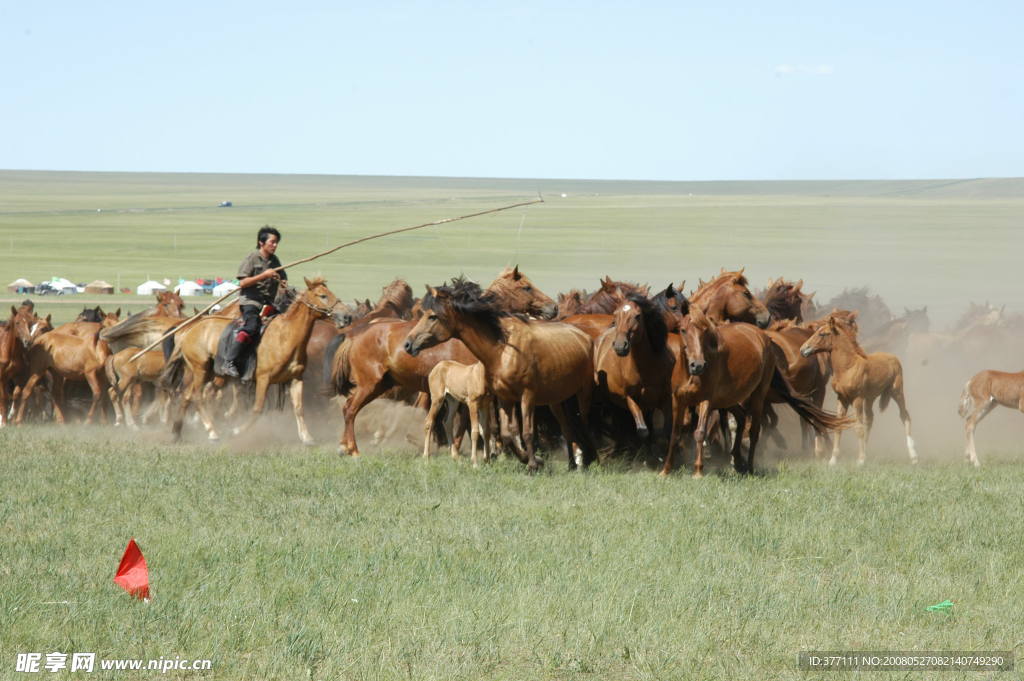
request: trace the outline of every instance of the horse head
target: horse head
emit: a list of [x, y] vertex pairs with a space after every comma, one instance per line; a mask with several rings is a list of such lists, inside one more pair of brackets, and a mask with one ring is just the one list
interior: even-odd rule
[[414, 357], [421, 351], [450, 339], [453, 335], [453, 329], [451, 320], [453, 301], [451, 290], [447, 287], [433, 287], [427, 286], [427, 293], [421, 301], [422, 315], [407, 335], [402, 348], [410, 355]]
[[546, 319], [553, 319], [558, 312], [558, 305], [552, 299], [537, 288], [532, 281], [518, 270], [518, 265], [513, 268], [506, 268], [488, 287], [487, 291], [493, 295], [494, 299], [506, 312], [526, 314]]
[[682, 319], [679, 326], [688, 373], [692, 376], [700, 376], [706, 369], [708, 359], [718, 351], [718, 341], [717, 324], [711, 317], [705, 314], [697, 307], [692, 307], [687, 316]]
[[752, 323], [766, 329], [772, 318], [766, 306], [751, 293], [749, 283], [742, 270], [730, 272], [723, 272], [712, 281], [702, 285], [691, 298], [691, 302], [700, 306], [705, 314], [718, 321], [728, 320]]
[[826, 318], [815, 323], [813, 327], [813, 334], [801, 345], [800, 354], [804, 357], [809, 357], [814, 354], [833, 351], [836, 340], [840, 335], [855, 338], [857, 311], [834, 310]]
[[307, 289], [300, 294], [297, 299], [310, 308], [318, 318], [325, 319], [332, 316], [337, 308], [341, 303], [326, 285], [326, 281], [321, 277], [316, 277], [312, 279], [304, 278]]

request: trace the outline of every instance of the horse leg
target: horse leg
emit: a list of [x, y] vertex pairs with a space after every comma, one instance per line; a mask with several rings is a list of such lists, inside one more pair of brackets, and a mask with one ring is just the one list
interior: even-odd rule
[[92, 393], [92, 401], [85, 422], [87, 424], [91, 424], [95, 413], [98, 407], [100, 409], [102, 421], [106, 422], [106, 414], [101, 401], [103, 393], [99, 378], [96, 372], [91, 372], [86, 375], [86, 379]]
[[[729, 410], [726, 413], [730, 414], [736, 423], [736, 428], [737, 436], [733, 443], [730, 453], [730, 457], [734, 470], [738, 473], [744, 473], [748, 472], [742, 452], [742, 445], [743, 439], [747, 439], [749, 449], [749, 429], [752, 424], [752, 419], [748, 419], [748, 410], [737, 407]], [[738, 434], [742, 432], [746, 434], [746, 438], [741, 438]]]
[[685, 417], [687, 411], [686, 407], [678, 403], [677, 398], [673, 395], [671, 399], [672, 404], [670, 409], [666, 414], [666, 419], [669, 423], [668, 428], [668, 442], [664, 462], [661, 470], [659, 474], [662, 478], [670, 475], [672, 471], [674, 451], [678, 440], [678, 435], [682, 428], [682, 423]]
[[643, 440], [648, 438], [649, 432], [645, 422], [642, 410], [632, 397], [627, 395], [625, 399], [627, 407], [634, 419], [635, 424], [638, 437]]
[[368, 387], [357, 385], [343, 406], [344, 428], [338, 451], [339, 455], [348, 455], [354, 457], [360, 456], [355, 435], [355, 420], [358, 413], [366, 404], [375, 399], [385, 392], [388, 387], [385, 382], [380, 381]]
[[522, 444], [522, 440], [519, 436], [519, 428], [515, 413], [515, 404], [510, 402], [499, 401], [499, 436], [505, 448], [513, 453], [522, 463], [526, 463], [528, 459]]
[[899, 408], [899, 415], [904, 427], [907, 447], [910, 460], [912, 464], [917, 464], [918, 458], [914, 441], [911, 434], [911, 418], [906, 406], [905, 397], [901, 385], [893, 392], [892, 397]]
[[[470, 424], [469, 430], [471, 445], [471, 463], [474, 468], [478, 467], [478, 439], [481, 435], [480, 430], [480, 399], [470, 397], [467, 402]], [[483, 455], [486, 456], [486, 442]]]
[[32, 374], [26, 383], [22, 388], [16, 417], [15, 418], [15, 425], [21, 425], [23, 421], [25, 409], [28, 401], [31, 397], [37, 384], [43, 374]]
[[[829, 465], [836, 465], [838, 460], [842, 430], [837, 430], [834, 435], [832, 456], [829, 461]], [[845, 418], [849, 408], [849, 404], [841, 399], [840, 398], [837, 413], [838, 417]]]
[[212, 383], [208, 383], [210, 372], [205, 366], [195, 372], [190, 387], [191, 399], [208, 434], [208, 440], [212, 442], [219, 442], [219, 435], [216, 431], [211, 409], [212, 393], [215, 389]]
[[534, 412], [535, 406], [533, 402], [533, 396], [529, 393], [524, 393], [520, 400], [522, 424], [522, 436], [526, 450], [528, 471], [536, 472], [544, 463], [535, 457], [534, 427]]
[[[694, 435], [696, 450], [693, 478], [703, 478], [703, 463], [708, 416], [710, 411], [710, 401], [702, 401], [698, 406], [697, 412], [698, 416], [697, 426]], [[739, 430], [734, 444], [734, 448], [741, 444], [741, 438]]]
[[[980, 462], [977, 456], [974, 437], [976, 425], [996, 406], [996, 402], [992, 397], [976, 406], [972, 413], [968, 415], [965, 425], [966, 443], [966, 455], [968, 462], [976, 467], [980, 467]], [[1024, 398], [1022, 398], [1020, 406], [1021, 410], [1024, 411]]]
[[424, 433], [423, 458], [429, 458], [430, 454], [430, 447], [432, 434], [438, 411], [445, 399], [444, 395], [431, 395], [430, 404], [424, 422]]
[[242, 432], [251, 428], [262, 413], [265, 405], [270, 384], [269, 380], [270, 374], [257, 372], [255, 379], [255, 397], [253, 405], [247, 418], [243, 424], [234, 428], [232, 433], [237, 436]]
[[572, 427], [567, 418], [564, 407], [564, 403], [548, 405], [559, 424], [565, 443], [569, 470], [574, 470], [582, 464], [582, 452], [576, 454], [576, 438]]
[[114, 386], [114, 383], [107, 386], [107, 392], [115, 414], [115, 418], [114, 427], [118, 427], [126, 423], [120, 404], [120, 396]]
[[301, 376], [291, 380], [290, 390], [291, 398], [299, 436], [303, 444], [307, 446], [315, 444], [314, 440], [309, 432], [304, 418], [303, 387], [303, 382]]
[[858, 457], [857, 462], [858, 466], [862, 466], [866, 460], [866, 445], [870, 429], [869, 419], [873, 419], [873, 414], [870, 414], [870, 407], [862, 396], [854, 399], [853, 406], [855, 415], [857, 419], [858, 449]]
[[61, 424], [65, 424], [65, 418], [62, 406], [64, 402], [64, 379], [52, 372], [52, 391], [50, 395], [52, 405], [54, 412], [54, 418], [57, 423]]

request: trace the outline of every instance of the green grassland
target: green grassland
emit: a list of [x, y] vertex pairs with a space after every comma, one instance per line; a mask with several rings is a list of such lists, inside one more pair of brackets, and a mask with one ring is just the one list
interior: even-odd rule
[[[290, 276], [322, 274], [343, 299], [375, 297], [393, 277], [406, 277], [418, 290], [462, 272], [486, 283], [504, 266], [517, 263], [549, 294], [575, 287], [593, 288], [603, 274], [660, 286], [685, 279], [691, 287], [724, 267], [745, 267], [757, 287], [771, 277], [803, 278], [822, 301], [850, 286], [869, 285], [894, 307], [928, 305], [932, 318], [944, 324], [955, 319], [971, 300], [1017, 304], [1017, 258], [1024, 241], [1019, 224], [1024, 211], [1024, 180], [741, 183], [695, 183], [245, 175], [2, 172], [0, 181], [0, 284], [23, 276], [35, 282], [57, 275], [82, 283], [100, 278], [130, 289], [148, 278], [232, 277], [260, 225], [271, 222], [285, 233], [279, 254], [286, 263], [369, 234], [494, 208], [543, 195], [543, 204], [365, 243], [302, 266]], [[138, 296], [114, 296], [110, 303], [142, 307]], [[221, 200], [233, 200], [234, 208], [216, 208]]]
[[[575, 475], [554, 458], [539, 477], [524, 476], [519, 465], [505, 460], [477, 471], [442, 457], [426, 463], [406, 451], [341, 460], [328, 448], [271, 447], [254, 454], [200, 446], [167, 446], [74, 427], [59, 435], [46, 427], [4, 431], [0, 549], [3, 678], [9, 678], [16, 651], [89, 651], [103, 658], [210, 658], [215, 668], [201, 678], [320, 679], [713, 679], [806, 678], [795, 667], [797, 651], [809, 649], [999, 650], [1020, 646], [1022, 579], [1020, 491], [1024, 478], [1019, 462], [997, 456], [978, 472], [955, 464], [828, 469], [805, 462], [786, 463], [768, 476], [744, 479], [727, 473], [696, 481], [682, 474], [668, 480], [613, 464]], [[136, 536], [149, 561], [155, 598], [148, 605], [131, 600], [109, 581], [128, 536]], [[927, 612], [925, 607], [949, 598], [956, 603], [950, 614]], [[991, 678], [977, 673], [943, 673], [940, 678]], [[140, 672], [106, 673], [102, 678], [139, 678]]]
[[[320, 446], [299, 449], [290, 416], [268, 416], [250, 433], [219, 446], [199, 445], [195, 426], [173, 447], [162, 427], [131, 435], [110, 427], [34, 425], [0, 430], [0, 679], [30, 677], [13, 671], [17, 652], [96, 652], [100, 658], [211, 658], [210, 673], [170, 672], [164, 678], [271, 679], [797, 679], [796, 654], [804, 649], [1020, 650], [1024, 642], [1020, 416], [1001, 409], [978, 431], [983, 469], [966, 468], [955, 404], [963, 374], [938, 375], [935, 363], [907, 368], [908, 396], [923, 464], [908, 466], [895, 413], [879, 414], [866, 468], [849, 466], [852, 434], [842, 466], [831, 470], [794, 452], [758, 454], [761, 474], [745, 479], [720, 470], [697, 482], [681, 471], [664, 481], [638, 464], [616, 459], [572, 475], [557, 453], [536, 477], [509, 460], [474, 469], [442, 457], [423, 463], [412, 444], [365, 445], [359, 462], [334, 456], [337, 412], [310, 418]], [[373, 297], [397, 275], [419, 288], [462, 272], [486, 283], [504, 266], [517, 263], [546, 292], [593, 286], [602, 275], [662, 285], [745, 265], [756, 286], [777, 275], [803, 279], [824, 300], [848, 286], [871, 285], [893, 307], [927, 305], [936, 327], [955, 319], [971, 299], [1022, 309], [1018, 283], [1024, 180], [761, 183], [668, 183], [430, 178], [0, 172], [0, 285], [19, 277], [117, 281], [132, 288], [146, 278], [230, 276], [265, 222], [285, 232], [280, 255], [287, 262], [368, 234], [544, 197], [543, 204], [363, 244], [294, 270], [291, 278], [322, 273], [342, 298]], [[133, 601], [110, 581], [125, 544], [134, 535], [149, 561], [155, 598], [148, 604]], [[64, 320], [81, 309], [85, 296], [37, 300], [40, 311]], [[858, 674], [858, 678], [992, 678], [986, 673]], [[136, 310], [150, 303], [135, 296], [110, 296], [110, 304]], [[154, 678], [156, 672], [96, 672], [96, 678]], [[956, 604], [949, 615], [924, 609], [947, 598]]]

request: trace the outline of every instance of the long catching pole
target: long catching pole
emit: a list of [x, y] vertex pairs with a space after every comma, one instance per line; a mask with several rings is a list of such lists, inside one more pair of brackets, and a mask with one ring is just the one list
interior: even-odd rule
[[[544, 202], [543, 197], [537, 199], [456, 217], [442, 219], [413, 226], [396, 229], [364, 237], [351, 241], [342, 244], [308, 257], [274, 268], [273, 272], [300, 265], [330, 254], [342, 249], [375, 239], [424, 228], [450, 223], [494, 213]], [[129, 361], [133, 362], [160, 343], [169, 336], [189, 326], [208, 312], [214, 307], [231, 296], [237, 295], [238, 289], [224, 295], [182, 323], [170, 329], [155, 341], [132, 356]]]

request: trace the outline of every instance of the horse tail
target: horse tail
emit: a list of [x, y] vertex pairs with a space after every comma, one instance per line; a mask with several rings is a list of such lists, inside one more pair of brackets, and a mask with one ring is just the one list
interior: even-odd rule
[[796, 392], [787, 378], [777, 368], [772, 377], [771, 386], [786, 403], [797, 413], [799, 417], [810, 425], [819, 433], [823, 434], [829, 431], [839, 431], [855, 425], [855, 420], [847, 417], [841, 417], [818, 407], [810, 400]]
[[185, 366], [185, 360], [180, 347], [176, 347], [171, 355], [167, 359], [164, 366], [161, 371], [157, 384], [163, 390], [171, 393], [176, 392], [182, 388], [184, 382]]
[[322, 378], [323, 376], [321, 391], [325, 397], [332, 397], [337, 394], [334, 383], [332, 374], [335, 354], [346, 338], [346, 334], [339, 334], [330, 340], [325, 349], [322, 364]]
[[971, 393], [971, 384], [974, 379], [970, 379], [965, 385], [961, 394], [958, 411], [960, 417], [965, 418], [971, 413], [973, 412], [975, 406], [973, 397]]
[[351, 339], [346, 338], [336, 349], [329, 383], [335, 394], [342, 395], [347, 395], [350, 390], [356, 386], [350, 379], [351, 370], [351, 358], [350, 358], [352, 343]]

